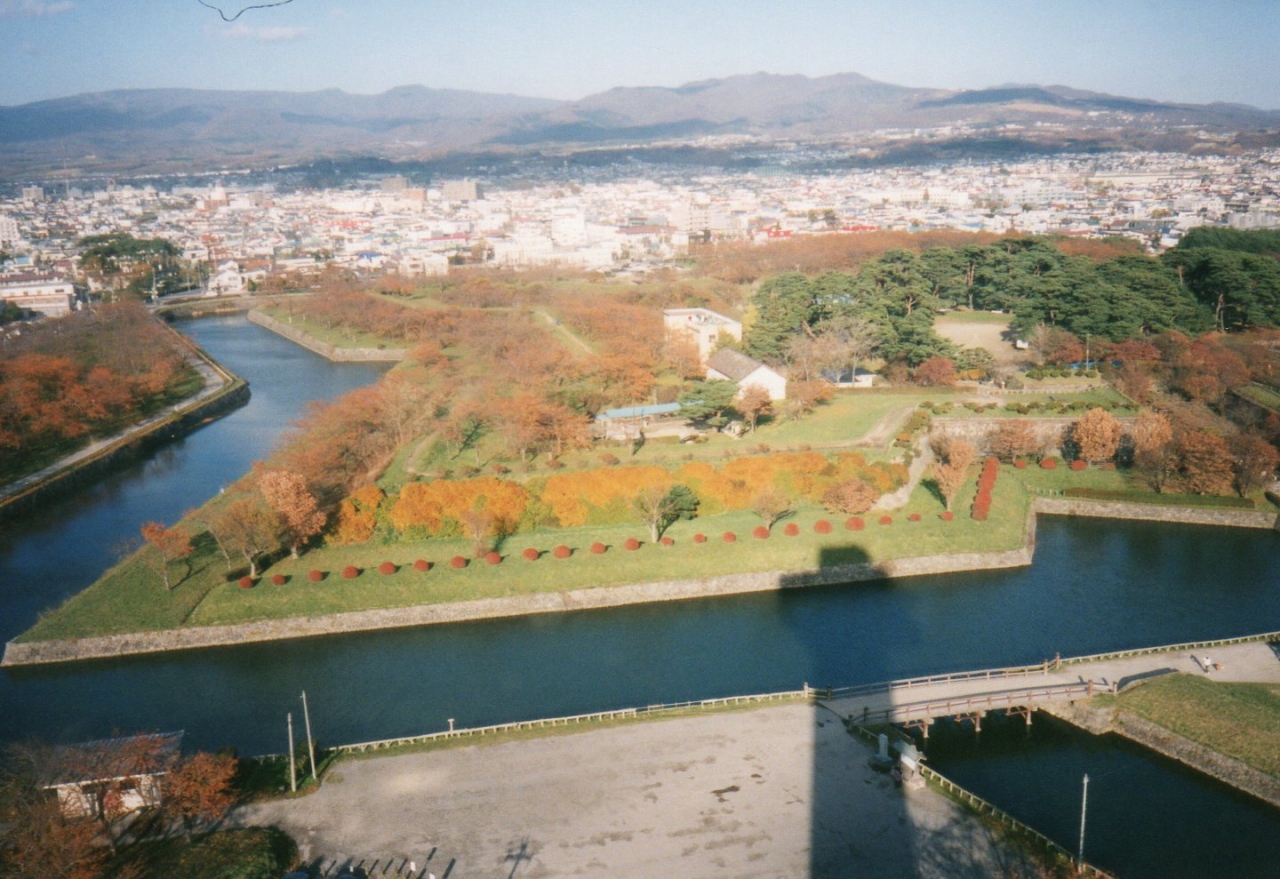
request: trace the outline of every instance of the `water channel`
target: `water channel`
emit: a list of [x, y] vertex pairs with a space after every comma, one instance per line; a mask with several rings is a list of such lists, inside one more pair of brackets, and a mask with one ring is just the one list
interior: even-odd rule
[[[466, 726], [665, 702], [797, 688], [803, 683], [842, 686], [929, 673], [1032, 662], [1049, 657], [1280, 629], [1280, 535], [1247, 531], [1042, 517], [1035, 565], [1029, 569], [930, 578], [346, 636], [9, 671], [0, 676], [0, 742], [31, 736], [62, 742], [139, 729], [184, 729], [193, 748], [235, 744], [243, 754], [284, 751], [284, 713], [297, 710], [298, 691], [307, 689], [319, 739], [349, 742], [443, 729], [451, 718]], [[112, 561], [114, 548], [149, 519], [172, 521], [260, 459], [309, 399], [327, 398], [375, 379], [379, 366], [333, 365], [235, 316], [188, 322], [180, 326], [229, 368], [251, 380], [250, 405], [79, 493], [3, 526], [0, 536], [0, 635], [9, 639], [31, 623], [38, 611], [81, 589]], [[1093, 739], [1041, 723], [1009, 744], [985, 731], [978, 746], [931, 744], [938, 768], [1074, 848], [1070, 814], [1078, 814], [1080, 773], [1115, 771], [1122, 784], [1095, 786], [1100, 825], [1090, 835], [1090, 857], [1129, 876], [1198, 876], [1178, 847], [1243, 856], [1232, 876], [1266, 875], [1280, 859], [1280, 814], [1122, 743]], [[1190, 822], [1204, 832], [1163, 831], [1161, 819], [1118, 820], [1169, 804], [1207, 820]]]

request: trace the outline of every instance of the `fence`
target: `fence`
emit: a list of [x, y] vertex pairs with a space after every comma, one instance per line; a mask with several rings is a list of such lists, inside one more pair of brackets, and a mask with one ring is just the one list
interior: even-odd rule
[[1075, 664], [1122, 659], [1139, 656], [1190, 650], [1194, 650], [1261, 641], [1266, 642], [1280, 642], [1280, 631], [1269, 632], [1228, 638], [1126, 650], [1061, 659], [1061, 665]]
[[952, 683], [1028, 676], [1047, 673], [1050, 664], [1046, 661], [1036, 665], [1021, 666], [912, 678], [845, 688], [826, 688], [825, 699], [848, 698]]
[[901, 705], [864, 713], [861, 722], [901, 723], [911, 721], [928, 720], [938, 717], [970, 714], [976, 711], [1033, 707], [1037, 701], [1058, 701], [1092, 697], [1101, 693], [1115, 693], [1115, 684], [1103, 685], [1086, 682], [996, 693], [918, 704]]
[[629, 708], [561, 717], [519, 721], [487, 726], [448, 730], [434, 733], [335, 746], [334, 750], [343, 754], [356, 754], [399, 747], [420, 745], [447, 740], [486, 736], [519, 731], [652, 717], [692, 710], [710, 710], [741, 705], [809, 699], [816, 692], [806, 685], [802, 690], [671, 703], [657, 704], [639, 708]]

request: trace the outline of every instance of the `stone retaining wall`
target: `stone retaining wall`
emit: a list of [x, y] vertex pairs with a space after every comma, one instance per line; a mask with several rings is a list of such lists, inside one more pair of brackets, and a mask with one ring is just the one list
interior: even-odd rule
[[1257, 770], [1238, 760], [1224, 755], [1129, 712], [1120, 712], [1113, 727], [1115, 732], [1163, 755], [1280, 808], [1280, 780]]
[[397, 348], [342, 348], [318, 340], [304, 332], [256, 310], [250, 310], [247, 315], [248, 320], [332, 361], [339, 362], [400, 362], [407, 354], [407, 349]]
[[1087, 499], [1036, 497], [1033, 502], [1033, 509], [1039, 513], [1074, 516], [1138, 520], [1250, 528], [1262, 530], [1280, 530], [1280, 519], [1275, 512], [1181, 507], [1091, 500]]
[[758, 572], [696, 579], [576, 590], [564, 592], [351, 612], [322, 616], [52, 641], [7, 643], [1, 666], [27, 665], [365, 631], [609, 607], [903, 577], [1026, 566], [1032, 561], [1032, 544], [1007, 552], [963, 553], [893, 560], [877, 564], [840, 565], [800, 572]]

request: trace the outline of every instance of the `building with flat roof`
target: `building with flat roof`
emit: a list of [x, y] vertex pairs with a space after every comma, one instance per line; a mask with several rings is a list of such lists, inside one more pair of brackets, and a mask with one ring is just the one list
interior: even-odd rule
[[668, 338], [679, 338], [683, 336], [696, 344], [701, 363], [705, 365], [722, 334], [740, 342], [743, 331], [741, 322], [705, 308], [666, 308], [663, 313], [665, 331]]

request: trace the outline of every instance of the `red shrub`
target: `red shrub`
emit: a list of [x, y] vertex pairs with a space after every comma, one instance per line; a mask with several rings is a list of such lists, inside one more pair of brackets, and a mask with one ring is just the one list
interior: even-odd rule
[[244, 589], [249, 589], [253, 587], [254, 583], [253, 579], [248, 576], [244, 576], [238, 579], [239, 588]]
[[821, 534], [829, 534], [832, 530], [831, 522], [825, 519], [820, 519], [815, 523], [814, 528], [815, 532]]
[[1014, 464], [1015, 468], [1021, 470], [1027, 468], [1028, 464], [1027, 459], [1017, 459]]
[[287, 577], [282, 574], [276, 574], [271, 577], [271, 583], [276, 586], [283, 586], [287, 581]]
[[953, 521], [955, 517], [953, 512], [948, 510], [940, 514], [940, 520], [948, 522]]
[[675, 542], [673, 538], [669, 536], [663, 536], [660, 540], [661, 545], [669, 547], [673, 546]]
[[737, 540], [735, 532], [725, 532], [722, 536], [723, 541], [727, 543], [733, 543]]
[[704, 534], [700, 533], [696, 533], [693, 537], [693, 542], [699, 544], [706, 543], [707, 538]]
[[975, 510], [972, 515], [972, 519], [976, 521], [986, 521], [988, 517], [988, 514], [986, 510]]
[[469, 561], [467, 558], [456, 555], [450, 559], [450, 564], [452, 568], [459, 569], [466, 567]]
[[1048, 457], [1041, 460], [1040, 465], [1041, 468], [1047, 470], [1052, 470], [1057, 468], [1058, 462], [1056, 458]]
[[535, 561], [539, 559], [541, 553], [536, 548], [530, 547], [524, 550], [522, 554], [523, 558], [529, 561]]
[[893, 520], [892, 516], [888, 515], [881, 515], [878, 520], [878, 523], [883, 526], [887, 526], [892, 524]]
[[502, 558], [501, 554], [495, 551], [491, 551], [485, 555], [485, 561], [491, 565], [501, 564]]
[[637, 539], [629, 537], [624, 542], [624, 549], [628, 551], [634, 551], [640, 549], [640, 543]]
[[846, 529], [852, 531], [862, 531], [865, 527], [865, 521], [860, 517], [855, 516], [847, 519], [845, 523]]
[[389, 561], [385, 561], [380, 564], [378, 570], [380, 574], [387, 575], [396, 573], [398, 569], [396, 565]]
[[922, 518], [919, 513], [911, 513], [908, 518], [910, 522], [920, 522]]
[[602, 554], [606, 552], [607, 548], [605, 544], [598, 542], [593, 542], [590, 548], [590, 552], [594, 554]]
[[325, 577], [325, 573], [319, 570], [313, 569], [308, 572], [308, 579], [312, 582], [321, 582]]
[[344, 567], [341, 573], [344, 579], [356, 579], [361, 573], [359, 568], [353, 565], [349, 565]]
[[1105, 462], [1099, 465], [1100, 469], [1108, 471], [1113, 471], [1117, 468], [1115, 462]]
[[419, 572], [426, 572], [430, 570], [431, 566], [431, 562], [421, 559], [417, 559], [413, 564], [414, 569]]
[[799, 526], [793, 522], [787, 524], [784, 529], [784, 534], [791, 537], [798, 536], [800, 532]]
[[561, 544], [555, 547], [553, 554], [556, 559], [567, 559], [571, 557], [572, 553], [572, 549], [566, 545]]
[[758, 539], [767, 539], [770, 535], [769, 529], [763, 525], [758, 525], [752, 530], [752, 536]]
[[1076, 472], [1085, 470], [1088, 466], [1087, 462], [1083, 460], [1077, 459], [1072, 461], [1071, 461], [1069, 466], [1071, 470]]

